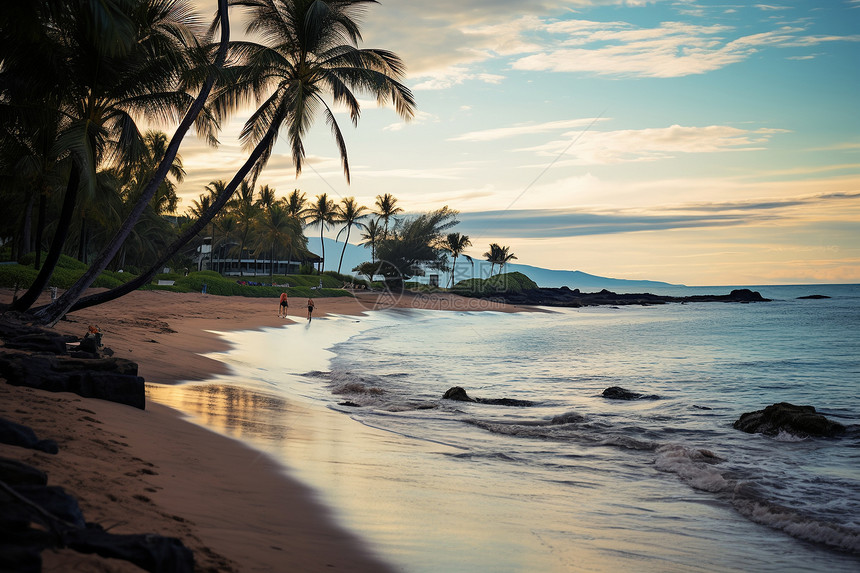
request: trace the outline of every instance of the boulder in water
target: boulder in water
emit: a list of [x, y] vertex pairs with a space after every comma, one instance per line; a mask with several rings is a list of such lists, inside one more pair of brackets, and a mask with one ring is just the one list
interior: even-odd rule
[[529, 407], [534, 405], [533, 401], [508, 398], [471, 398], [462, 387], [457, 386], [451, 388], [444, 393], [443, 399], [478, 403], [491, 405], [495, 405], [517, 407]]
[[474, 400], [467, 395], [466, 391], [461, 387], [457, 386], [449, 389], [444, 393], [443, 398], [444, 399], [459, 401], [474, 402]]
[[604, 398], [618, 400], [659, 399], [659, 396], [655, 395], [645, 395], [622, 388], [623, 387], [614, 386], [608, 388], [603, 391], [602, 395]]
[[813, 406], [796, 406], [786, 402], [770, 405], [762, 410], [742, 414], [738, 420], [733, 424], [733, 428], [749, 433], [760, 433], [770, 436], [775, 436], [782, 432], [786, 432], [799, 437], [832, 437], [845, 433], [845, 427], [837, 422], [832, 421], [817, 412]]

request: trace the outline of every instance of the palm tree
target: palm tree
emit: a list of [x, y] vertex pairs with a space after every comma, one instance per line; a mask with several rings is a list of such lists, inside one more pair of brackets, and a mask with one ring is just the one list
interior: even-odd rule
[[361, 236], [362, 241], [359, 245], [366, 246], [371, 246], [372, 263], [376, 261], [376, 249], [377, 245], [383, 236], [383, 229], [379, 224], [378, 219], [371, 219], [368, 223], [359, 224], [364, 231]]
[[[286, 198], [281, 199], [288, 214], [296, 220], [300, 226], [304, 225], [306, 209], [306, 195], [298, 189], [294, 189]], [[291, 243], [289, 253], [288, 264], [292, 262], [293, 256], [293, 247]]]
[[369, 276], [379, 274], [384, 275], [389, 283], [396, 289], [401, 287], [403, 279], [422, 274], [425, 268], [443, 269], [447, 263], [444, 232], [457, 224], [457, 212], [446, 207], [438, 210], [400, 221], [392, 231], [391, 236], [381, 241], [378, 247], [379, 263], [365, 263], [356, 268], [362, 273]]
[[[237, 256], [238, 260], [240, 276], [243, 276], [242, 265], [241, 260], [248, 237], [251, 232], [254, 222], [260, 214], [260, 209], [254, 202], [253, 186], [244, 181], [240, 186], [238, 196], [232, 200], [232, 207], [231, 211], [236, 219], [236, 227], [235, 231], [239, 241], [238, 252]], [[267, 197], [274, 197], [274, 190], [265, 185], [265, 193], [261, 188], [261, 195], [264, 199]]]
[[377, 196], [375, 204], [377, 209], [375, 212], [384, 222], [384, 236], [388, 237], [389, 220], [396, 214], [403, 212], [403, 209], [396, 206], [397, 200], [393, 195], [386, 193], [386, 194]]
[[258, 198], [255, 203], [257, 207], [267, 210], [271, 208], [272, 204], [277, 200], [276, 195], [276, 191], [268, 185], [262, 185], [258, 192]]
[[[227, 187], [230, 194], [252, 170], [257, 176], [267, 163], [280, 128], [286, 127], [297, 174], [301, 172], [304, 153], [303, 139], [320, 109], [338, 145], [346, 179], [349, 183], [349, 171], [345, 144], [334, 114], [325, 99], [326, 94], [337, 104], [346, 106], [354, 126], [358, 121], [361, 106], [353, 90], [369, 93], [380, 103], [391, 102], [399, 115], [407, 120], [414, 115], [415, 102], [410, 90], [398, 81], [405, 74], [405, 67], [399, 57], [390, 51], [357, 47], [361, 37], [356, 17], [361, 15], [367, 0], [342, 0], [330, 3], [308, 0], [288, 2], [269, 0], [231, 0], [230, 4], [248, 7], [252, 12], [247, 32], [262, 34], [266, 44], [239, 42], [233, 45], [232, 61], [236, 64], [225, 72], [226, 78], [215, 95], [213, 107], [219, 120], [225, 120], [232, 112], [254, 97], [260, 104], [244, 127], [239, 138], [246, 147], [254, 146], [248, 159]], [[135, 279], [120, 287], [82, 299], [71, 308], [76, 310], [117, 298], [149, 282], [158, 270], [158, 266], [168, 260], [204, 226], [226, 202], [218, 199], [207, 214], [178, 237], [155, 264]]]
[[509, 252], [509, 246], [501, 246], [499, 254], [499, 258], [497, 262], [499, 265], [499, 272], [501, 273], [505, 264], [507, 264], [510, 260], [514, 260], [518, 258], [514, 254]]
[[302, 232], [300, 223], [288, 214], [285, 208], [276, 202], [271, 208], [262, 214], [257, 223], [257, 243], [255, 249], [260, 250], [269, 249], [271, 258], [270, 271], [270, 277], [273, 281], [275, 262], [278, 253], [283, 251], [285, 245], [289, 245], [291, 250], [296, 242], [301, 242]]
[[449, 233], [446, 237], [446, 248], [451, 252], [453, 260], [451, 272], [451, 282], [450, 284], [453, 288], [455, 274], [456, 260], [461, 254], [471, 261], [471, 257], [462, 253], [465, 249], [472, 245], [470, 239], [467, 235], [462, 235], [459, 233]]
[[351, 229], [352, 226], [361, 225], [360, 220], [366, 217], [365, 211], [367, 211], [366, 206], [359, 206], [354, 197], [348, 197], [342, 199], [340, 204], [337, 207], [336, 222], [344, 225], [337, 237], [345, 230], [346, 236], [339, 263], [337, 272], [340, 273], [346, 247], [348, 243]]
[[[128, 8], [95, 17], [85, 14], [56, 27], [66, 42], [61, 57], [66, 59], [60, 89], [64, 95], [63, 109], [69, 120], [69, 127], [57, 141], [68, 145], [73, 162], [59, 227], [44, 267], [26, 295], [15, 306], [21, 310], [29, 308], [48, 281], [59, 255], [73, 210], [79, 184], [88, 182], [101, 160], [121, 162], [134, 158], [141, 148], [140, 136], [132, 114], [139, 114], [151, 121], [180, 120], [161, 163], [125, 222], [82, 277], [53, 304], [39, 312], [42, 322], [52, 325], [65, 315], [115, 255], [138, 221], [169, 171], [184, 136], [192, 124], [197, 122], [198, 132], [214, 142], [213, 124], [202, 120], [200, 114], [214, 84], [216, 73], [225, 60], [229, 38], [228, 0], [218, 0], [221, 39], [212, 70], [208, 70], [196, 97], [190, 96], [180, 78], [196, 64], [194, 51], [199, 50], [198, 37], [203, 37], [200, 23], [187, 1], [125, 0]], [[100, 3], [65, 3], [73, 13], [76, 7], [103, 9]], [[120, 22], [106, 34], [94, 22]], [[122, 20], [122, 14], [130, 14], [127, 21]]]
[[501, 246], [496, 243], [491, 243], [489, 251], [484, 253], [483, 255], [488, 262], [491, 262], [491, 271], [490, 276], [493, 276], [493, 269], [495, 265], [499, 265], [500, 272], [505, 264], [507, 264], [510, 260], [517, 259], [516, 256], [509, 252], [509, 247], [505, 246]]
[[316, 202], [311, 205], [306, 212], [307, 222], [308, 226], [319, 225], [320, 229], [320, 237], [322, 253], [322, 260], [320, 271], [321, 272], [325, 269], [325, 253], [323, 237], [323, 231], [330, 225], [335, 223], [337, 215], [337, 210], [334, 201], [328, 198], [326, 193], [316, 196]]
[[490, 276], [493, 276], [493, 271], [495, 266], [498, 262], [500, 258], [500, 251], [501, 247], [496, 243], [491, 243], [489, 249], [489, 250], [482, 255], [486, 261], [491, 262], [491, 267]]

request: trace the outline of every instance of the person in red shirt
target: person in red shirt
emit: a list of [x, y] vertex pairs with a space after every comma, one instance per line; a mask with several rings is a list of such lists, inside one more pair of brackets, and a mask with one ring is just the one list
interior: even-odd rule
[[287, 317], [288, 311], [288, 296], [286, 292], [282, 292], [280, 296], [279, 309], [279, 317], [284, 316], [282, 317]]

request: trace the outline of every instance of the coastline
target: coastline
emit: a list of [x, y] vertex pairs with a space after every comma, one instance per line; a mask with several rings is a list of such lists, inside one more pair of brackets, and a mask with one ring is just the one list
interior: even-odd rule
[[[113, 533], [156, 533], [181, 539], [195, 554], [197, 570], [238, 571], [294, 569], [299, 570], [392, 571], [390, 567], [371, 555], [356, 537], [338, 526], [305, 485], [285, 475], [276, 463], [247, 446], [185, 420], [180, 412], [151, 401], [144, 411], [104, 401], [1, 384], [0, 416], [34, 429], [40, 439], [55, 439], [61, 452], [53, 455], [1, 444], [0, 455], [27, 463], [48, 472], [49, 485], [61, 486], [78, 499], [86, 519], [110, 528]], [[117, 355], [138, 362], [140, 375], [150, 382], [168, 384], [188, 380], [202, 380], [226, 371], [226, 365], [200, 354], [229, 348], [217, 332], [249, 330], [284, 325], [286, 320], [277, 316], [277, 300], [152, 291], [138, 291], [110, 303], [74, 313], [57, 325], [56, 331], [81, 337], [90, 323], [99, 325], [105, 345]], [[356, 298], [317, 298], [315, 316], [332, 314], [357, 315], [379, 308], [427, 308], [440, 310], [516, 312], [524, 309], [449, 295], [405, 295], [397, 300], [384, 299], [373, 293], [359, 293]], [[125, 571], [120, 562], [64, 551], [44, 551], [44, 571], [81, 567], [95, 571]], [[291, 322], [304, 321], [304, 300], [294, 302], [289, 309]], [[11, 302], [11, 290], [1, 289], [0, 303]]]

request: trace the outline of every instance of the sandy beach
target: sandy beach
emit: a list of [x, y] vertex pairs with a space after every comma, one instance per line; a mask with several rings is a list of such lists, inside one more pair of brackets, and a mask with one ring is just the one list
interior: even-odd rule
[[[56, 440], [61, 451], [56, 455], [0, 444], [0, 457], [16, 459], [48, 472], [49, 484], [61, 486], [78, 499], [86, 520], [100, 523], [114, 533], [151, 533], [180, 538], [194, 553], [198, 571], [384, 571], [392, 569], [370, 554], [352, 534], [338, 527], [305, 486], [285, 475], [275, 463], [244, 445], [183, 420], [177, 411], [150, 401], [144, 411], [110, 402], [0, 384], [0, 416], [35, 429], [39, 438]], [[278, 300], [148, 291], [137, 291], [116, 301], [69, 315], [55, 330], [81, 337], [91, 323], [101, 327], [104, 345], [117, 355], [138, 362], [140, 375], [149, 382], [166, 383], [204, 379], [224, 371], [224, 365], [199, 354], [227, 348], [217, 331], [249, 330], [285, 324], [277, 314]], [[404, 295], [395, 299], [361, 291], [354, 297], [316, 298], [315, 318], [329, 314], [358, 314], [389, 306], [450, 310], [486, 310], [512, 312], [524, 309], [449, 295]], [[44, 552], [44, 571], [138, 571], [134, 565], [65, 550]], [[305, 298], [290, 301], [290, 321], [306, 321]], [[11, 302], [11, 290], [0, 290], [0, 303]]]

